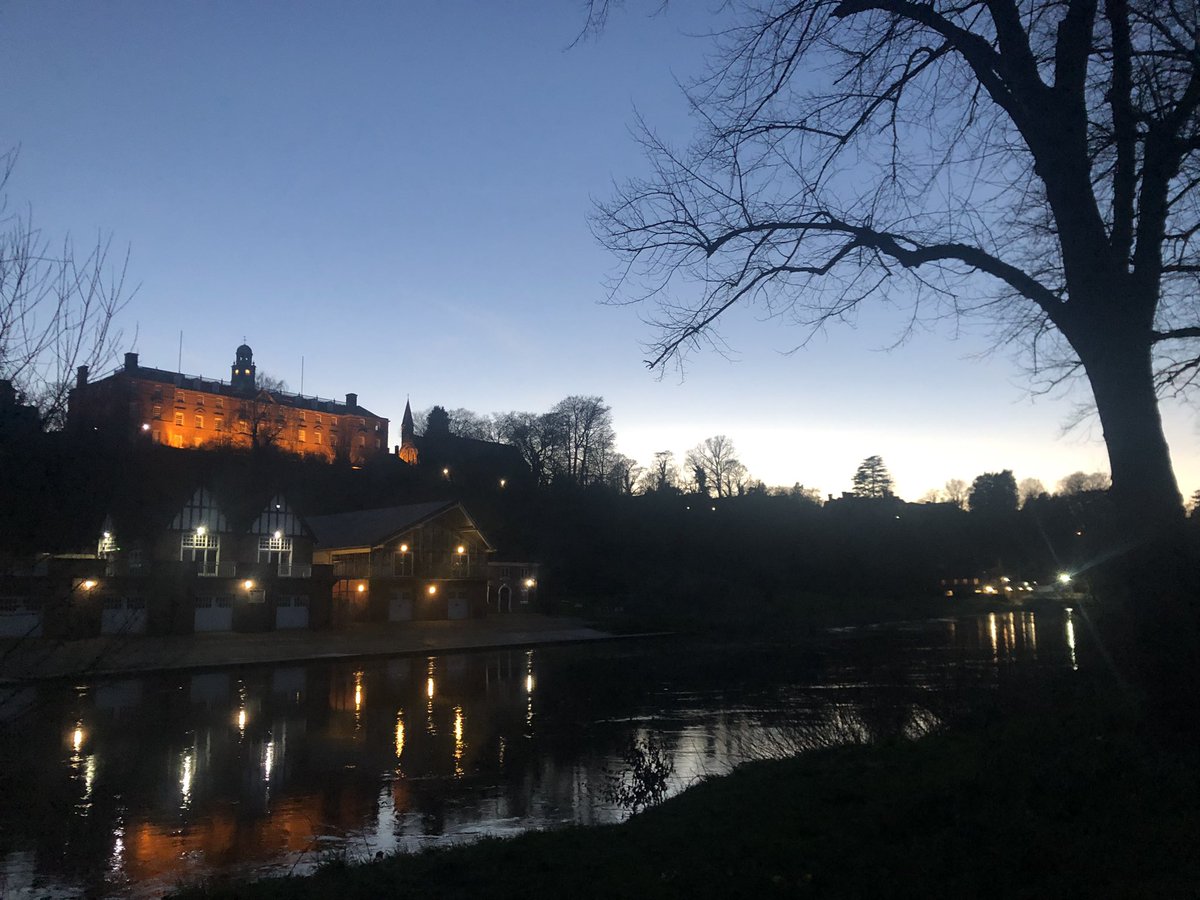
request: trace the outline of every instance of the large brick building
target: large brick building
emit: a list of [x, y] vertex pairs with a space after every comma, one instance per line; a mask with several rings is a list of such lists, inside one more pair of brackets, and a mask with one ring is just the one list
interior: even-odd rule
[[356, 464], [388, 451], [388, 420], [358, 405], [357, 394], [346, 393], [345, 403], [270, 389], [258, 382], [251, 348], [245, 344], [237, 348], [229, 382], [141, 366], [136, 353], [126, 353], [124, 366], [104, 378], [89, 382], [87, 366], [80, 366], [69, 400], [68, 427], [78, 432], [93, 432], [121, 440], [137, 440], [179, 448], [274, 447], [288, 452], [331, 460], [342, 458]]

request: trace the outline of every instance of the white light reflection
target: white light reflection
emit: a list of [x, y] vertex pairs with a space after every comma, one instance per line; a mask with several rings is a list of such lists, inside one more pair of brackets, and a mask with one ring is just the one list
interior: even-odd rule
[[120, 873], [124, 869], [125, 859], [125, 830], [122, 822], [119, 819], [116, 826], [113, 830], [113, 848], [110, 855], [108, 867], [110, 872], [114, 874]]
[[462, 762], [465, 746], [463, 738], [464, 730], [464, 715], [462, 707], [456, 706], [454, 710], [454, 778], [461, 778], [464, 773]]
[[181, 790], [181, 809], [187, 809], [191, 806], [192, 799], [193, 784], [195, 773], [195, 760], [193, 752], [189, 750], [183, 754], [181, 762], [179, 783]]
[[992, 654], [994, 658], [998, 657], [998, 644], [997, 621], [995, 613], [989, 613], [988, 620], [991, 648]]
[[395, 754], [398, 762], [400, 760], [404, 750], [405, 744], [405, 728], [403, 720], [403, 711], [401, 708], [397, 713], [395, 733]]
[[1067, 646], [1068, 646], [1072, 670], [1077, 671], [1079, 667], [1077, 662], [1076, 649], [1076, 640], [1071, 608], [1066, 608], [1066, 621], [1065, 626]]
[[240, 736], [244, 737], [244, 735], [247, 723], [247, 713], [244, 707], [238, 710], [237, 721], [237, 726], [240, 732]]
[[264, 781], [269, 783], [274, 765], [275, 750], [273, 741], [270, 741], [265, 744], [263, 765], [264, 775]]

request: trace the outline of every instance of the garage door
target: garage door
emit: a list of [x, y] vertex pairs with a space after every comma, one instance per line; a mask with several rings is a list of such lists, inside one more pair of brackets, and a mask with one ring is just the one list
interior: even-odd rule
[[101, 617], [101, 634], [144, 634], [148, 626], [145, 599], [136, 597], [113, 597], [105, 599]]
[[194, 631], [201, 632], [228, 631], [232, 630], [233, 614], [230, 596], [200, 596], [195, 599], [194, 624]]
[[275, 626], [276, 630], [295, 629], [301, 629], [309, 627], [309, 605], [307, 596], [299, 595], [279, 597], [276, 604], [275, 615]]
[[464, 591], [451, 592], [448, 598], [448, 618], [453, 620], [458, 619], [467, 619], [470, 615], [470, 605], [468, 600]]
[[23, 598], [11, 598], [0, 597], [0, 637], [40, 637], [42, 633], [42, 616], [40, 611], [29, 608]]
[[413, 602], [410, 590], [397, 590], [392, 593], [389, 602], [389, 621], [396, 622], [413, 620]]

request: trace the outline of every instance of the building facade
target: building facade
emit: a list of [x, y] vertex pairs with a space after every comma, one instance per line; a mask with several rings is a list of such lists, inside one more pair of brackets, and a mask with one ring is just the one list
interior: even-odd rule
[[494, 550], [461, 504], [452, 501], [416, 504], [309, 518], [308, 523], [316, 538], [313, 563], [333, 566], [333, 615], [335, 623], [358, 621], [400, 621], [438, 619], [463, 619], [487, 615], [487, 559]]
[[78, 434], [91, 433], [116, 439], [183, 448], [274, 448], [294, 454], [359, 463], [388, 452], [388, 420], [358, 405], [357, 393], [346, 393], [345, 403], [271, 389], [259, 383], [250, 346], [238, 346], [228, 382], [140, 366], [137, 353], [126, 353], [123, 367], [101, 379], [89, 381], [88, 367], [81, 366], [69, 398], [68, 428]]

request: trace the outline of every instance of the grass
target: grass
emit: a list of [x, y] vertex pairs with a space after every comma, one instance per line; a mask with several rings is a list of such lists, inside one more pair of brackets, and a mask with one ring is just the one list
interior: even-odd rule
[[535, 897], [1005, 897], [1191, 897], [1200, 889], [1200, 801], [1195, 749], [1165, 749], [1141, 733], [1135, 716], [1115, 716], [1095, 700], [1080, 707], [1037, 704], [1038, 709], [1006, 715], [984, 726], [909, 742], [839, 748], [795, 758], [748, 764], [726, 777], [710, 779], [618, 826], [575, 827], [347, 866], [329, 867], [310, 877], [195, 886], [177, 895], [183, 898], [374, 898], [392, 896], [500, 898]]

